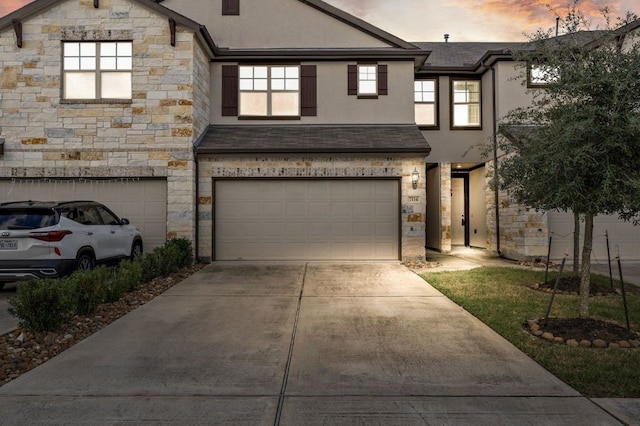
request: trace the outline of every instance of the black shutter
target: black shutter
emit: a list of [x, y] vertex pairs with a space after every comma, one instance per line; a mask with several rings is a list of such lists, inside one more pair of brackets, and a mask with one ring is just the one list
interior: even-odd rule
[[388, 84], [387, 69], [387, 65], [378, 65], [378, 94], [381, 95], [388, 95]]
[[222, 66], [222, 116], [238, 116], [238, 107], [239, 71], [238, 66], [232, 65], [234, 66]]
[[357, 65], [348, 65], [348, 95], [358, 95], [358, 69]]
[[301, 116], [317, 116], [317, 82], [316, 65], [301, 65]]
[[222, 0], [222, 15], [239, 15], [240, 13], [240, 9], [239, 0]]

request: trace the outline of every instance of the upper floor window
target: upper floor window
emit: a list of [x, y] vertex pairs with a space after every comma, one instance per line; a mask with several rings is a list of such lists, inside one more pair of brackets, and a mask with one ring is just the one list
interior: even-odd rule
[[69, 100], [132, 99], [132, 42], [63, 42], [63, 72], [64, 76], [63, 87], [63, 98]]
[[378, 95], [377, 80], [377, 65], [358, 65], [358, 95]]
[[348, 65], [348, 95], [356, 95], [362, 98], [376, 98], [380, 95], [388, 95], [388, 87], [387, 72], [388, 68], [386, 64], [370, 64]]
[[428, 80], [418, 80], [414, 82], [415, 122], [421, 126], [437, 127], [437, 80], [433, 79]]
[[481, 111], [480, 80], [452, 80], [452, 128], [481, 128]]
[[536, 64], [534, 65], [529, 65], [527, 69], [527, 76], [528, 80], [527, 82], [529, 87], [544, 86], [557, 80], [558, 78], [558, 73], [556, 68], [546, 65]]
[[240, 66], [239, 70], [240, 116], [300, 116], [300, 66]]

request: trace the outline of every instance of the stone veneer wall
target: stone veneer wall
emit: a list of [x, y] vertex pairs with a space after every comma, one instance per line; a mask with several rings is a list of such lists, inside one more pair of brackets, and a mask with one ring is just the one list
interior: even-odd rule
[[[331, 156], [319, 155], [301, 156], [297, 155], [287, 156], [221, 156], [210, 155], [199, 159], [199, 257], [204, 260], [210, 260], [212, 255], [213, 227], [213, 202], [212, 186], [214, 178], [346, 178], [401, 177], [401, 247], [403, 260], [424, 260], [425, 256], [426, 180], [424, 173], [424, 157], [416, 158], [408, 158], [400, 156], [355, 156], [339, 155]], [[410, 176], [415, 168], [422, 173], [417, 188], [413, 189]]]
[[[168, 237], [182, 236], [193, 238], [195, 234], [193, 199], [194, 192], [193, 139], [205, 128], [208, 115], [208, 100], [198, 97], [194, 108], [194, 92], [208, 86], [208, 60], [191, 32], [178, 27], [176, 47], [171, 47], [168, 19], [130, 0], [101, 0], [99, 9], [94, 8], [92, 0], [67, 0], [23, 22], [23, 47], [18, 49], [13, 29], [0, 33], [0, 137], [5, 139], [5, 154], [0, 159], [0, 177], [38, 178], [57, 177], [100, 178], [123, 177], [166, 177], [168, 189]], [[129, 103], [61, 103], [61, 42], [65, 40], [133, 40], [133, 100]]]
[[[500, 254], [507, 258], [518, 260], [527, 260], [537, 258], [546, 258], [548, 247], [548, 230], [547, 217], [543, 212], [525, 207], [514, 202], [506, 192], [500, 190], [499, 197], [500, 227]], [[498, 248], [496, 242], [496, 228], [495, 193], [490, 184], [492, 177], [487, 177], [487, 188], [486, 192], [487, 208], [487, 228], [488, 250], [497, 253]], [[492, 169], [490, 161], [486, 167]]]
[[441, 190], [440, 192], [441, 200], [440, 204], [441, 208], [441, 241], [440, 250], [444, 253], [450, 253], [452, 249], [452, 235], [451, 226], [452, 204], [452, 200], [451, 193], [452, 189], [451, 174], [451, 163], [440, 163], [439, 169]]

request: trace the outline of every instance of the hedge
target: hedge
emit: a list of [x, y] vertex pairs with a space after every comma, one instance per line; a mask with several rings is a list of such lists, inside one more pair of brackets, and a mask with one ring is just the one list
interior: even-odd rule
[[191, 242], [183, 238], [170, 240], [164, 245], [133, 260], [124, 260], [113, 267], [100, 266], [89, 271], [77, 271], [68, 276], [55, 279], [37, 279], [20, 283], [17, 288], [16, 296], [9, 300], [9, 312], [20, 319], [20, 326], [33, 331], [52, 331], [60, 328], [72, 315], [87, 315], [93, 313], [100, 304], [118, 301], [127, 293], [136, 289], [143, 283], [148, 282], [158, 277], [166, 276], [192, 264], [194, 259]]

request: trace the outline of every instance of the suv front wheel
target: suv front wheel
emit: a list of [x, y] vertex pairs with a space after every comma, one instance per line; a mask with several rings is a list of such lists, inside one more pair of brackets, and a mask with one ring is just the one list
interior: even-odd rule
[[87, 271], [93, 269], [95, 265], [95, 260], [93, 256], [86, 252], [84, 252], [79, 254], [76, 260], [76, 270]]

